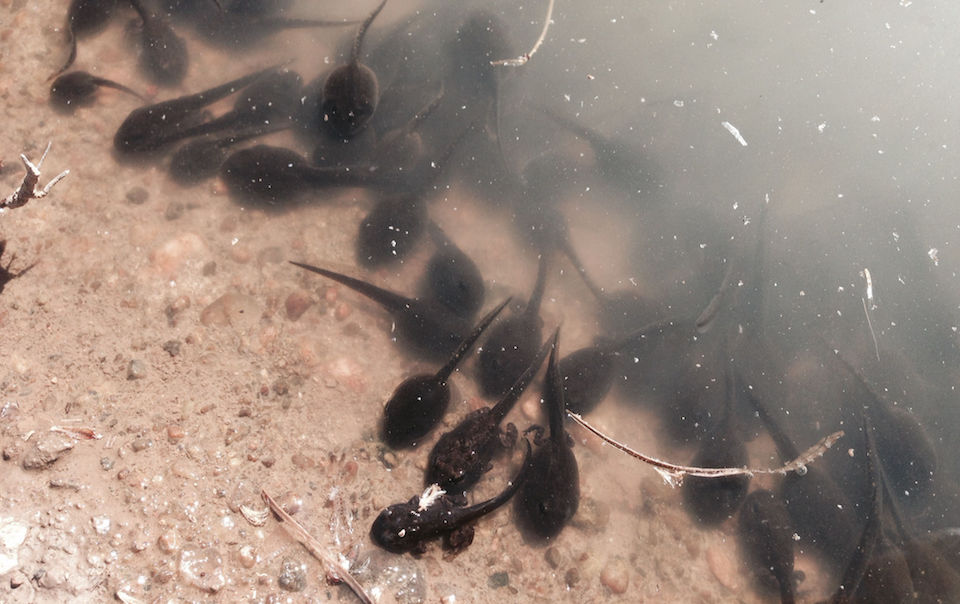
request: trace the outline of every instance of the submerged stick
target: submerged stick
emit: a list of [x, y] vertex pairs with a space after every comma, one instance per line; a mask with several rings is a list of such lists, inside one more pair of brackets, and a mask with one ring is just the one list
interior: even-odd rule
[[544, 41], [548, 31], [551, 21], [555, 0], [549, 0], [547, 11], [545, 18], [543, 27], [539, 37], [529, 51], [516, 58], [490, 61], [491, 66], [521, 66], [527, 63], [538, 50]]
[[359, 583], [336, 559], [322, 549], [321, 543], [314, 537], [300, 524], [287, 513], [265, 490], [261, 490], [261, 496], [271, 509], [281, 519], [281, 525], [291, 537], [300, 543], [316, 558], [323, 564], [328, 575], [340, 580], [349, 587], [363, 604], [374, 604], [372, 600]]
[[567, 413], [574, 421], [617, 449], [652, 466], [668, 484], [675, 487], [680, 486], [684, 477], [688, 475], [709, 478], [717, 478], [742, 475], [751, 476], [758, 474], [779, 474], [784, 475], [789, 472], [796, 472], [801, 475], [806, 474], [806, 466], [821, 456], [844, 435], [843, 431], [834, 432], [803, 452], [795, 459], [777, 468], [760, 469], [743, 467], [737, 468], [706, 468], [674, 464], [645, 455], [614, 439], [593, 426], [576, 413], [567, 410]]
[[19, 156], [26, 169], [26, 173], [21, 184], [18, 189], [6, 197], [0, 200], [0, 209], [21, 207], [32, 199], [38, 199], [46, 196], [55, 185], [69, 174], [69, 170], [64, 171], [56, 176], [42, 188], [39, 187], [40, 169], [53, 143], [49, 142], [41, 158], [35, 166], [23, 153]]

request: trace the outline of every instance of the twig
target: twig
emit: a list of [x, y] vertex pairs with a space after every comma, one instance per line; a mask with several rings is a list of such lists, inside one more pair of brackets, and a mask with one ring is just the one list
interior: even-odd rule
[[52, 143], [48, 143], [43, 155], [35, 166], [23, 153], [19, 156], [25, 167], [26, 174], [19, 188], [0, 202], [0, 209], [22, 207], [30, 200], [45, 197], [55, 185], [69, 174], [69, 170], [64, 171], [53, 178], [42, 188], [38, 188], [41, 166], [49, 151]]
[[552, 14], [555, 0], [549, 0], [547, 11], [545, 18], [543, 27], [539, 37], [529, 51], [513, 59], [505, 59], [492, 61], [489, 63], [493, 66], [521, 66], [527, 63], [538, 50], [544, 41], [552, 19]]
[[357, 580], [335, 559], [321, 549], [321, 543], [283, 509], [265, 490], [261, 490], [261, 496], [271, 509], [281, 520], [281, 524], [289, 535], [304, 546], [309, 552], [323, 564], [328, 575], [342, 581], [348, 586], [363, 604], [373, 604], [373, 600], [366, 593]]
[[604, 434], [577, 414], [567, 410], [568, 415], [576, 422], [615, 448], [652, 466], [670, 486], [679, 486], [686, 475], [710, 478], [716, 478], [743, 475], [752, 476], [758, 474], [785, 474], [792, 471], [802, 475], [806, 473], [806, 466], [821, 456], [840, 438], [844, 435], [843, 431], [834, 432], [805, 451], [796, 458], [780, 467], [771, 469], [739, 468], [705, 468], [679, 465], [667, 462], [642, 454]]

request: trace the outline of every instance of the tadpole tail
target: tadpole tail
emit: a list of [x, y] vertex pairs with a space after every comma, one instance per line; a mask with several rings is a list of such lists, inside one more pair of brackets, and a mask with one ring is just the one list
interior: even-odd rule
[[508, 390], [503, 397], [491, 410], [491, 417], [495, 419], [497, 423], [501, 422], [506, 416], [534, 378], [547, 355], [553, 346], [559, 331], [558, 329], [552, 338], [548, 339], [541, 347], [533, 361]]
[[568, 235], [563, 240], [560, 247], [580, 276], [586, 286], [597, 300], [603, 301], [604, 297], [603, 289], [599, 287], [589, 274], [572, 244]]
[[484, 316], [474, 329], [461, 343], [450, 359], [436, 374], [437, 381], [446, 382], [466, 353], [471, 350], [476, 342], [486, 329], [507, 305], [511, 300], [510, 296], [508, 298]]
[[604, 346], [604, 350], [611, 353], [618, 352], [641, 338], [646, 337], [656, 332], [661, 332], [670, 331], [682, 328], [685, 325], [689, 325], [689, 321], [685, 321], [675, 317], [656, 321], [650, 323], [612, 340]]
[[465, 510], [463, 518], [464, 522], [469, 522], [491, 512], [509, 501], [522, 485], [528, 476], [532, 465], [532, 455], [530, 442], [525, 437], [526, 451], [523, 465], [518, 473], [503, 492], [485, 501], [476, 504]]
[[68, 56], [63, 65], [46, 79], [47, 83], [51, 81], [71, 67], [77, 56], [77, 40], [72, 25], [68, 22], [66, 29], [68, 39], [69, 51]]
[[385, 5], [387, 0], [382, 0], [378, 6], [362, 23], [355, 38], [351, 53], [351, 62], [355, 63], [359, 61], [361, 46], [367, 31], [376, 17], [377, 17]]
[[273, 30], [320, 27], [333, 27], [350, 25], [354, 25], [362, 21], [358, 19], [348, 20], [331, 20], [309, 19], [294, 18], [272, 17], [268, 17], [256, 20], [255, 25], [264, 27]]
[[755, 392], [748, 390], [745, 393], [751, 405], [757, 412], [762, 421], [774, 442], [782, 461], [786, 463], [798, 457], [799, 452], [796, 446], [770, 414], [765, 404], [761, 402]]
[[143, 96], [126, 86], [105, 78], [93, 77], [94, 83], [102, 87], [112, 88], [133, 96], [142, 101], [146, 100]]
[[549, 263], [549, 254], [546, 250], [542, 250], [540, 255], [537, 278], [533, 291], [524, 312], [529, 316], [534, 316], [539, 315], [541, 302], [545, 291], [546, 281]]
[[351, 277], [325, 269], [294, 261], [290, 261], [291, 264], [326, 277], [335, 281], [369, 298], [391, 312], [399, 311], [408, 306], [411, 301], [410, 299], [390, 291]]
[[871, 506], [860, 539], [842, 576], [840, 584], [830, 601], [836, 603], [850, 601], [850, 597], [855, 594], [866, 572], [868, 564], [881, 538], [882, 525], [881, 521], [882, 513], [881, 479], [871, 423], [866, 409], [861, 409], [861, 429], [864, 434], [866, 463], [871, 485]]
[[550, 440], [565, 445], [566, 441], [566, 433], [564, 425], [566, 414], [566, 408], [564, 398], [563, 379], [559, 372], [557, 363], [558, 353], [559, 328], [556, 329], [551, 340], [551, 349], [544, 386], [544, 402], [547, 407], [548, 419], [550, 430]]

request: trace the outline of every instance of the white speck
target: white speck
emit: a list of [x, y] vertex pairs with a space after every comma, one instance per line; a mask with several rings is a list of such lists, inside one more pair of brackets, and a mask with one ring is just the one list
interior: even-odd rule
[[722, 121], [721, 125], [732, 134], [737, 141], [743, 146], [747, 146], [748, 144], [742, 136], [737, 128], [727, 121]]
[[235, 237], [231, 239], [231, 246], [235, 246], [239, 241], [239, 238]]
[[680, 99], [677, 99], [673, 101], [673, 105], [676, 107], [680, 108], [684, 107], [684, 101]]
[[938, 250], [937, 248], [932, 248], [928, 251], [928, 255], [934, 263], [935, 267], [939, 265]]
[[95, 530], [98, 534], [103, 535], [107, 534], [110, 530], [111, 525], [111, 521], [109, 517], [105, 516], [96, 516], [92, 518], [92, 520]]
[[719, 37], [716, 31], [712, 30], [710, 33], [710, 37], [714, 40], [718, 40]]
[[571, 95], [569, 94], [564, 94], [563, 96], [565, 100], [565, 101], [570, 102], [571, 100]]
[[733, 209], [736, 210], [739, 208], [739, 202], [734, 202], [733, 205]]
[[817, 126], [818, 132], [822, 134], [824, 132], [826, 125], [825, 121], [824, 123], [822, 123]]

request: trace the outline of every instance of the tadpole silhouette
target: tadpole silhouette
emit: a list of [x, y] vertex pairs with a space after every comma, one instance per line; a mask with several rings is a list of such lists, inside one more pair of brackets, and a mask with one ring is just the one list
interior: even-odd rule
[[683, 323], [672, 319], [654, 322], [622, 336], [614, 338], [602, 338], [594, 344], [577, 350], [560, 359], [558, 365], [563, 380], [564, 396], [567, 409], [581, 415], [591, 412], [606, 396], [612, 386], [620, 365], [621, 351], [638, 340], [657, 337], [665, 332], [678, 329]]
[[154, 153], [168, 145], [183, 138], [183, 132], [201, 122], [200, 110], [208, 105], [234, 93], [267, 74], [273, 72], [277, 67], [271, 67], [235, 79], [225, 83], [200, 92], [137, 108], [128, 115], [117, 130], [114, 139], [114, 149], [125, 157]]
[[472, 327], [470, 323], [432, 302], [406, 297], [351, 277], [325, 269], [297, 262], [290, 261], [295, 265], [333, 280], [350, 288], [380, 305], [393, 317], [398, 342], [418, 356], [428, 360], [445, 360], [453, 354]]
[[428, 457], [425, 484], [436, 484], [450, 492], [463, 492], [475, 485], [489, 468], [492, 459], [516, 438], [516, 428], [510, 423], [505, 433], [501, 431], [500, 424], [532, 381], [556, 339], [555, 335], [543, 344], [529, 365], [497, 403], [492, 407], [483, 407], [469, 414], [455, 427], [441, 436], [435, 444]]
[[428, 230], [436, 250], [429, 260], [418, 290], [422, 298], [431, 298], [442, 304], [456, 314], [465, 318], [472, 318], [483, 304], [485, 293], [484, 280], [477, 266], [443, 231], [435, 222], [429, 221]]
[[[725, 386], [723, 416], [715, 429], [707, 431], [701, 439], [700, 445], [690, 464], [696, 467], [743, 467], [747, 465], [748, 456], [746, 446], [740, 432], [734, 403], [740, 392], [739, 377], [734, 367], [727, 367], [725, 374]], [[691, 476], [685, 479], [681, 488], [684, 501], [692, 515], [704, 525], [716, 525], [733, 516], [746, 496], [750, 481], [746, 474], [719, 478], [710, 478]]]
[[288, 123], [277, 126], [267, 127], [254, 127], [223, 136], [205, 135], [185, 143], [172, 154], [168, 170], [173, 181], [184, 187], [193, 186], [216, 176], [227, 157], [231, 147], [251, 139], [289, 128]]
[[221, 175], [231, 196], [240, 202], [279, 208], [300, 200], [307, 192], [318, 188], [340, 186], [378, 187], [384, 184], [365, 167], [316, 167], [298, 153], [286, 148], [259, 144], [232, 153], [225, 159], [220, 168]]
[[495, 510], [509, 501], [530, 475], [532, 457], [529, 441], [525, 441], [527, 452], [521, 469], [510, 484], [500, 494], [482, 502], [468, 506], [464, 495], [450, 495], [434, 486], [429, 487], [421, 496], [411, 498], [408, 502], [391, 505], [380, 513], [372, 525], [370, 534], [373, 541], [386, 550], [396, 553], [407, 552], [424, 553], [427, 541], [443, 536], [447, 548], [459, 553], [473, 542], [474, 530], [469, 523]]
[[515, 510], [519, 526], [537, 540], [548, 540], [558, 535], [575, 514], [579, 505], [580, 492], [578, 463], [571, 447], [572, 442], [564, 427], [566, 415], [561, 377], [557, 365], [558, 348], [557, 343], [559, 334], [555, 334], [545, 380], [542, 400], [547, 409], [550, 433], [548, 438], [536, 451], [531, 461], [530, 479], [520, 488], [515, 501]]
[[58, 76], [52, 83], [50, 89], [50, 103], [60, 111], [73, 111], [75, 108], [93, 104], [96, 91], [101, 87], [109, 87], [133, 96], [144, 101], [142, 96], [133, 90], [123, 85], [108, 79], [97, 77], [85, 71], [72, 71]]
[[794, 564], [795, 560], [792, 522], [785, 506], [779, 496], [766, 489], [758, 489], [748, 495], [740, 508], [738, 527], [738, 537], [749, 566], [761, 584], [765, 584], [768, 576], [772, 576], [778, 585], [782, 604], [792, 604], [795, 600], [794, 575]]
[[141, 71], [153, 82], [162, 86], [175, 86], [180, 84], [186, 75], [189, 62], [187, 47], [184, 39], [177, 35], [169, 24], [163, 17], [144, 8], [141, 0], [128, 0], [142, 19], [140, 62]]
[[378, 6], [362, 23], [355, 37], [348, 62], [335, 68], [328, 76], [323, 86], [321, 108], [321, 114], [324, 124], [337, 136], [350, 139], [366, 126], [375, 111], [379, 101], [379, 84], [376, 74], [360, 61], [363, 38], [373, 21], [383, 8], [387, 0], [381, 0]]
[[385, 406], [380, 428], [381, 439], [390, 447], [397, 448], [413, 446], [439, 423], [449, 406], [450, 396], [449, 378], [467, 353], [490, 324], [509, 302], [510, 298], [506, 299], [483, 318], [469, 335], [462, 341], [457, 349], [443, 367], [433, 374], [420, 374], [404, 380], [395, 390]]
[[493, 397], [500, 396], [509, 389], [535, 356], [542, 336], [542, 320], [540, 316], [540, 305], [544, 294], [549, 262], [547, 253], [540, 255], [537, 278], [530, 298], [522, 312], [502, 320], [491, 328], [488, 336], [483, 343], [478, 356], [478, 381], [483, 394]]
[[63, 65], [55, 72], [51, 78], [64, 72], [72, 66], [77, 56], [77, 38], [95, 34], [105, 28], [115, 13], [117, 6], [117, 0], [72, 0], [68, 8], [65, 28], [68, 38], [69, 51], [68, 56]]

